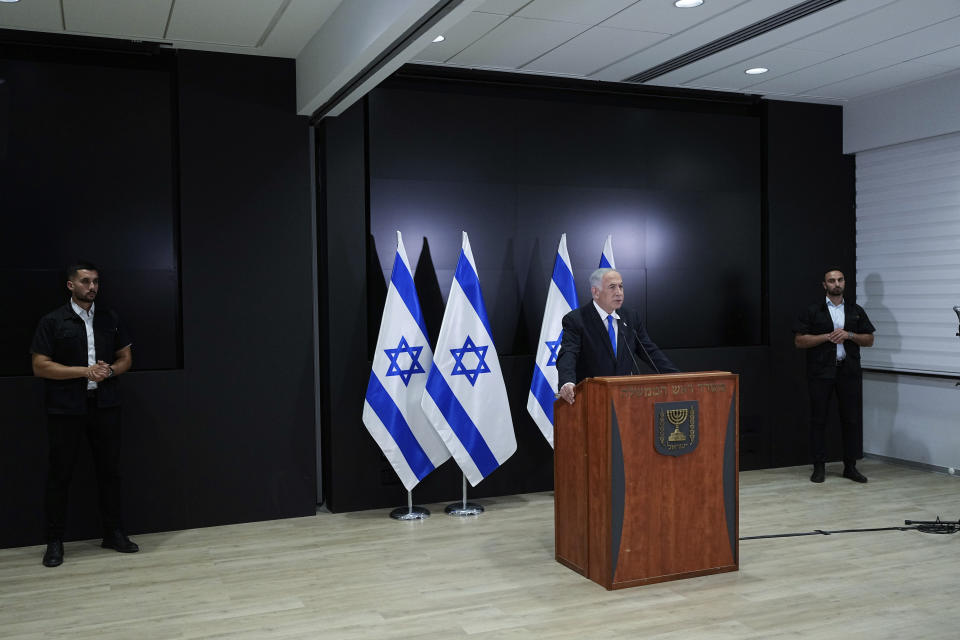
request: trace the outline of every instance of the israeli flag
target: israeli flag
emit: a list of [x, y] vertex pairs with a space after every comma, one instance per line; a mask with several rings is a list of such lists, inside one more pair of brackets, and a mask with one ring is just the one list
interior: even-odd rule
[[612, 248], [612, 235], [608, 235], [604, 244], [598, 268], [607, 268], [616, 269]]
[[553, 405], [557, 391], [558, 377], [556, 361], [562, 338], [562, 317], [578, 306], [576, 288], [566, 244], [566, 234], [562, 234], [558, 249], [548, 293], [538, 344], [532, 381], [527, 402], [527, 410], [549, 443], [553, 448]]
[[495, 470], [516, 451], [516, 442], [506, 389], [492, 337], [475, 264], [467, 234], [463, 232], [462, 248], [448, 298], [431, 370], [422, 399], [422, 408], [473, 487]]
[[408, 492], [434, 469], [450, 457], [449, 451], [423, 412], [420, 403], [433, 355], [427, 339], [427, 333], [401, 235], [397, 231], [397, 248], [362, 414], [363, 423], [393, 467]]

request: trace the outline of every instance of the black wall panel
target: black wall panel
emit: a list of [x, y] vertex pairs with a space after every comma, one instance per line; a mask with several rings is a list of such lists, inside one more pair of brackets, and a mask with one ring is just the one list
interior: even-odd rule
[[[437, 91], [388, 87], [375, 90], [369, 98], [370, 224], [384, 273], [390, 272], [397, 228], [414, 240], [427, 237], [444, 296], [458, 256], [461, 230], [469, 231], [500, 355], [533, 354], [543, 305], [534, 303], [525, 287], [533, 273], [545, 292], [559, 235], [565, 231], [582, 302], [589, 298], [588, 275], [596, 266], [605, 235], [614, 233], [617, 264], [624, 276], [628, 303], [643, 310], [660, 346], [667, 348], [759, 344], [761, 331], [761, 157], [761, 121], [759, 109], [744, 108], [740, 114], [692, 112], [676, 113], [669, 110], [502, 96], [481, 98]], [[701, 310], [730, 306], [731, 318]], [[420, 246], [408, 243], [408, 253], [415, 264]]]
[[[295, 115], [295, 73], [293, 61], [178, 51], [169, 70], [176, 101], [136, 91], [124, 98], [136, 109], [167, 111], [156, 126], [172, 128], [174, 142], [164, 139], [167, 156], [174, 150], [166, 182], [170, 193], [179, 193], [180, 223], [178, 234], [182, 312], [183, 368], [143, 371], [139, 354], [149, 349], [154, 334], [139, 330], [134, 348], [134, 370], [121, 379], [124, 393], [124, 463], [127, 526], [132, 534], [314, 514], [316, 501], [313, 261], [309, 127], [306, 119]], [[28, 376], [0, 378], [0, 442], [0, 523], [0, 547], [42, 542], [42, 492], [47, 461], [41, 381]], [[99, 536], [92, 465], [84, 449], [75, 477], [68, 528], [71, 540]], [[137, 236], [146, 248], [138, 258], [148, 265], [168, 264], [150, 253], [149, 246], [169, 244], [169, 231], [132, 216], [114, 223], [120, 237]], [[135, 211], [130, 190], [97, 183], [92, 199], [79, 201], [75, 214], [81, 218], [97, 218], [96, 198], [117, 199], [117, 209]], [[127, 125], [109, 118], [97, 121], [93, 135], [109, 147], [132, 135]], [[103, 173], [123, 176], [134, 159], [111, 154], [101, 160]], [[139, 297], [107, 280], [102, 286], [121, 303], [139, 308]], [[117, 89], [87, 86], [91, 110], [110, 98]], [[65, 139], [48, 153], [79, 157], [84, 151]], [[46, 233], [69, 245], [69, 238], [53, 227]], [[58, 189], [57, 182], [40, 182], [35, 189]], [[93, 62], [107, 64], [116, 58], [106, 53]], [[57, 55], [71, 60], [71, 50], [58, 49]], [[59, 279], [44, 286], [61, 287]]]
[[310, 146], [306, 119], [294, 114], [294, 61], [181, 52], [180, 80], [182, 247], [186, 410], [184, 427], [191, 446], [186, 453], [191, 485], [204, 488], [191, 496], [192, 521], [209, 524], [313, 514], [316, 501], [313, 352], [312, 255], [309, 160]]
[[[771, 466], [788, 466], [809, 462], [808, 404], [805, 374], [805, 354], [793, 347], [792, 323], [803, 308], [825, 298], [822, 282], [825, 269], [836, 266], [843, 270], [847, 279], [847, 299], [855, 302], [856, 281], [854, 159], [842, 154], [842, 107], [768, 101], [766, 106], [767, 132], [766, 141], [769, 230], [768, 289], [771, 378], [777, 382], [771, 389], [771, 402], [775, 412], [771, 416]], [[828, 426], [828, 456], [832, 461], [840, 458], [839, 422], [834, 401]]]
[[331, 427], [323, 430], [321, 448], [324, 457], [322, 467], [324, 492], [335, 486], [350, 486], [360, 493], [374, 491], [380, 482], [376, 455], [379, 450], [358, 449], [352, 445], [358, 423], [342, 419], [361, 410], [364, 401], [367, 343], [366, 202], [365, 104], [361, 102], [339, 117], [324, 121], [318, 133], [318, 168], [321, 174], [318, 185], [318, 271], [327, 275], [320, 286], [320, 325], [321, 409], [323, 423]]
[[69, 59], [39, 60], [28, 57], [5, 58], [0, 47], [0, 99], [3, 103], [0, 120], [0, 191], [7, 243], [0, 257], [0, 289], [19, 302], [0, 318], [0, 375], [30, 375], [30, 358], [27, 349], [39, 316], [68, 301], [64, 268], [79, 259], [93, 260], [101, 267], [102, 304], [118, 309], [138, 347], [138, 366], [147, 369], [174, 369], [181, 363], [177, 237], [178, 209], [174, 182], [175, 73], [173, 56], [147, 58], [118, 55], [115, 61], [127, 66], [76, 63]]

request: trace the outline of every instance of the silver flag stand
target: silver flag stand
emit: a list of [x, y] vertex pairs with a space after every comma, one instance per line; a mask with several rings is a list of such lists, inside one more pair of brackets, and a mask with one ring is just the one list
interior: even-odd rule
[[484, 507], [478, 504], [467, 502], [467, 480], [464, 474], [462, 477], [462, 502], [449, 504], [445, 509], [445, 513], [454, 516], [469, 516], [478, 515], [484, 511]]
[[430, 511], [423, 507], [413, 505], [412, 498], [412, 492], [407, 490], [407, 508], [399, 507], [391, 511], [390, 517], [399, 520], [421, 520], [430, 517]]

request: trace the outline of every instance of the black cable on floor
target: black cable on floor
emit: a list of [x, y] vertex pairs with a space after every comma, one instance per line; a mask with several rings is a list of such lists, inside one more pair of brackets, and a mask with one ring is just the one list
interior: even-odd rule
[[844, 533], [854, 533], [888, 531], [907, 531], [916, 530], [924, 533], [945, 534], [952, 534], [960, 531], [960, 519], [956, 522], [942, 522], [938, 516], [935, 521], [919, 521], [905, 520], [905, 526], [893, 527], [850, 529], [827, 531], [818, 529], [808, 532], [801, 532], [740, 537], [741, 541], [748, 540], [823, 535], [828, 535]]
[[884, 528], [852, 529], [828, 531], [820, 530], [816, 530], [808, 532], [777, 534], [772, 534], [755, 536], [741, 537], [740, 540], [749, 540], [775, 538], [822, 535], [829, 535], [843, 533], [853, 533], [883, 531], [903, 531], [915, 529], [917, 527], [886, 527]]

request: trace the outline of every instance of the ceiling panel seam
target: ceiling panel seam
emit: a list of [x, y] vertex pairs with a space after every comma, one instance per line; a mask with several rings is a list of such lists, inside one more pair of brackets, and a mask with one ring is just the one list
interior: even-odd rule
[[614, 18], [618, 15], [626, 11], [637, 4], [639, 0], [635, 1], [592, 25], [589, 25], [588, 28], [572, 37], [566, 41], [557, 45], [517, 67], [521, 69], [535, 62], [548, 54], [565, 45], [589, 31], [599, 26], [603, 23]]
[[[477, 42], [484, 38], [506, 22], [510, 16], [504, 16], [504, 19], [489, 29], [481, 35], [469, 43], [453, 54], [444, 59], [445, 64]], [[503, 15], [501, 14], [489, 14], [492, 15]], [[476, 13], [486, 13], [477, 11]]]
[[164, 40], [168, 39], [168, 30], [171, 23], [174, 6], [177, 0], [171, 0], [167, 18], [164, 28], [162, 36]]
[[[588, 73], [586, 77], [591, 77], [613, 66], [621, 63], [660, 44], [659, 42], [654, 42], [635, 51], [612, 61]], [[684, 34], [690, 30], [708, 23], [711, 17], [703, 20], [694, 22], [685, 28], [668, 34], [672, 38]], [[735, 5], [718, 15], [731, 11], [741, 5]], [[739, 4], [744, 4], [750, 0], [744, 0]]]
[[[892, 69], [910, 61], [901, 61], [889, 65], [855, 74], [851, 76], [811, 88], [807, 91], [814, 91], [823, 90], [835, 85], [875, 73]], [[933, 76], [910, 80], [899, 85], [898, 88], [915, 84], [946, 73], [953, 73], [950, 69], [945, 67], [940, 74], [935, 73]], [[888, 90], [887, 88], [869, 90], [854, 97], [858, 98], [876, 93], [881, 93]], [[926, 65], [934, 67], [939, 65]], [[922, 63], [912, 63], [916, 65]]]
[[[518, 66], [517, 69], [522, 69], [527, 66], [558, 48], [567, 44], [594, 28], [594, 26], [584, 25], [586, 28], [564, 41], [534, 57]], [[572, 24], [571, 22], [566, 24]]]
[[[758, 85], [791, 75], [869, 48], [888, 42], [904, 35], [929, 28], [930, 24], [908, 32], [901, 33], [859, 49], [843, 53], [838, 53], [827, 59], [774, 75], [767, 77], [758, 78], [757, 82], [745, 85], [743, 89], [749, 89]], [[780, 44], [757, 54], [746, 57], [723, 67], [728, 68], [765, 55], [778, 50], [790, 48], [793, 44], [809, 38], [812, 34], [805, 33], [789, 41]], [[865, 12], [828, 26], [816, 33], [837, 27], [846, 23], [855, 21], [872, 12], [888, 6], [893, 2], [872, 8], [870, 11]], [[717, 70], [711, 70], [687, 80], [682, 84], [694, 83], [703, 78], [714, 74]], [[807, 90], [807, 91], [821, 88], [841, 81], [833, 81]], [[923, 56], [915, 56], [903, 61], [910, 61]], [[845, 79], [848, 79], [856, 76], [849, 76]]]
[[271, 20], [258, 40], [255, 45], [256, 48], [261, 48], [276, 26], [289, 6], [292, 0], [283, 0], [275, 12]]
[[624, 79], [622, 82], [643, 83], [742, 43], [843, 1], [844, 0], [807, 0], [807, 1], [789, 8], [724, 36], [634, 75]]

